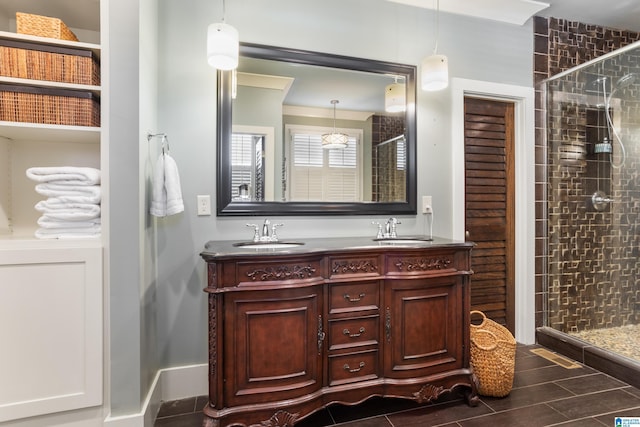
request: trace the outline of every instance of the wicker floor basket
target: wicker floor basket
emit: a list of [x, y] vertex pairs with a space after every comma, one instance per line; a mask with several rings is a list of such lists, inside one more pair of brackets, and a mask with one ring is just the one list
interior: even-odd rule
[[470, 329], [471, 349], [470, 347], [471, 364], [478, 379], [479, 386], [478, 393], [485, 396], [500, 397], [507, 396], [511, 391], [513, 384], [515, 361], [516, 341], [508, 329], [488, 318], [480, 311], [472, 311], [471, 315], [478, 314], [482, 316], [482, 322], [477, 325], [472, 323]]
[[44, 16], [18, 12], [16, 14], [16, 21], [17, 33], [22, 34], [44, 37], [64, 40], [79, 41], [75, 35], [60, 19]]

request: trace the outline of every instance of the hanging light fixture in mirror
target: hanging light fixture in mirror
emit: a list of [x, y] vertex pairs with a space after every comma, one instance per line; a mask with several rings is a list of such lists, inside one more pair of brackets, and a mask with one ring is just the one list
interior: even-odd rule
[[400, 112], [404, 112], [406, 109], [406, 97], [405, 93], [406, 89], [404, 84], [398, 82], [396, 76], [395, 82], [385, 87], [385, 111], [391, 113]]
[[333, 133], [323, 134], [322, 137], [322, 149], [342, 149], [347, 148], [348, 144], [348, 135], [342, 133], [338, 133], [336, 129], [336, 107], [340, 100], [331, 100], [331, 104], [333, 104]]
[[221, 23], [213, 23], [208, 26], [207, 39], [207, 58], [209, 65], [217, 69], [224, 70], [231, 70], [237, 68], [238, 64], [239, 48], [239, 35], [237, 30], [232, 26], [225, 23], [225, 0], [222, 1], [223, 11], [223, 18]]
[[426, 91], [436, 91], [444, 89], [448, 87], [449, 76], [448, 75], [448, 60], [445, 55], [437, 54], [438, 43], [439, 39], [439, 0], [436, 0], [436, 37], [435, 46], [433, 54], [423, 59], [422, 64], [421, 78], [422, 82], [422, 89]]

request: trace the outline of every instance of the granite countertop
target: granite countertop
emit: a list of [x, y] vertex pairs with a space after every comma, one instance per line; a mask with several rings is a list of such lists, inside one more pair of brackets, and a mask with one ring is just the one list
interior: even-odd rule
[[[207, 242], [200, 256], [210, 259], [219, 259], [234, 256], [254, 256], [318, 253], [340, 250], [350, 251], [359, 250], [367, 250], [384, 247], [390, 250], [431, 247], [435, 248], [469, 246], [473, 246], [473, 242], [467, 242], [435, 237], [430, 241], [427, 236], [399, 236], [395, 239], [377, 240], [371, 237], [361, 237], [319, 238], [307, 238], [295, 239], [283, 238], [276, 242], [259, 243], [254, 246], [251, 241], [236, 240], [218, 241], [212, 240]], [[303, 243], [297, 245], [291, 243]]]

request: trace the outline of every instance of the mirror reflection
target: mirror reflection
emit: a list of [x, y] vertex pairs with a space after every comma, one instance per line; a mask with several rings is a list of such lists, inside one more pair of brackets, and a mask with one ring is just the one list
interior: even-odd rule
[[415, 196], [410, 189], [415, 188], [415, 67], [307, 52], [244, 44], [241, 48], [240, 64], [235, 72], [219, 72], [219, 142], [228, 141], [219, 145], [218, 214], [309, 213], [361, 213], [362, 207], [383, 213], [415, 213]]

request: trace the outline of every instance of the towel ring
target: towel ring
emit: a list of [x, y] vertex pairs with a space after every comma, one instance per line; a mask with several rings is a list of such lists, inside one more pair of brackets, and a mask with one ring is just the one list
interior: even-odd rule
[[159, 133], [155, 134], [147, 133], [147, 139], [149, 143], [153, 138], [160, 137], [161, 139], [161, 146], [162, 154], [165, 154], [165, 149], [167, 154], [170, 150], [168, 139], [166, 133]]

